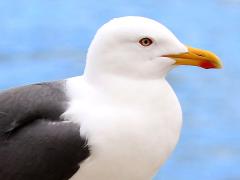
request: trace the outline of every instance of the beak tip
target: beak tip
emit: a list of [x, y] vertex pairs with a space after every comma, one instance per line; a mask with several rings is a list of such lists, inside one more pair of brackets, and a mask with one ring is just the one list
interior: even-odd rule
[[217, 67], [216, 66], [216, 65], [209, 61], [204, 61], [200, 63], [199, 66], [205, 69], [209, 69]]
[[217, 69], [221, 69], [223, 66], [221, 62], [222, 61], [217, 62], [207, 61], [203, 61], [202, 64], [201, 62], [199, 66], [205, 69], [214, 69], [212, 68]]

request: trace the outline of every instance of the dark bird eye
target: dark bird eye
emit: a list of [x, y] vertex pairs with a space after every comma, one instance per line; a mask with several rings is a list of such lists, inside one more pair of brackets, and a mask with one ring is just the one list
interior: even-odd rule
[[149, 38], [143, 38], [138, 42], [143, 46], [149, 46], [153, 43], [151, 39]]

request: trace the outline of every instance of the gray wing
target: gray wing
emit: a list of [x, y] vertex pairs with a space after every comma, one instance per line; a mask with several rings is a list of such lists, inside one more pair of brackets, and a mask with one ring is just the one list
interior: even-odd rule
[[87, 140], [80, 136], [79, 125], [72, 122], [64, 122], [60, 115], [67, 109], [68, 100], [65, 93], [65, 81], [54, 82], [37, 84], [4, 91], [0, 93], [0, 179], [9, 180], [68, 180], [79, 168], [79, 164], [89, 156], [89, 150], [87, 144]]

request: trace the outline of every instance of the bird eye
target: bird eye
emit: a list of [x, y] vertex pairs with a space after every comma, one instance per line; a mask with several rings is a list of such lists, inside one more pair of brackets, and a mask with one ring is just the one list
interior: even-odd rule
[[138, 42], [143, 46], [149, 46], [154, 42], [149, 38], [143, 38]]

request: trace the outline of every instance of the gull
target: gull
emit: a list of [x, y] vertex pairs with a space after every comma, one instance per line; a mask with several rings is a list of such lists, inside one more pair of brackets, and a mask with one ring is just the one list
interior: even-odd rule
[[208, 51], [190, 47], [185, 45], [178, 40], [171, 31], [157, 21], [143, 17], [128, 16], [113, 19], [102, 26], [97, 32], [88, 50], [85, 69], [83, 75], [58, 81], [39, 83], [2, 91], [0, 95], [0, 179], [9, 180], [148, 180], [153, 178], [157, 171], [166, 160], [174, 149], [179, 139], [182, 122], [182, 113], [180, 104], [173, 90], [165, 78], [170, 70], [180, 65], [189, 65], [198, 66], [206, 69], [222, 67], [221, 61], [216, 55]]

